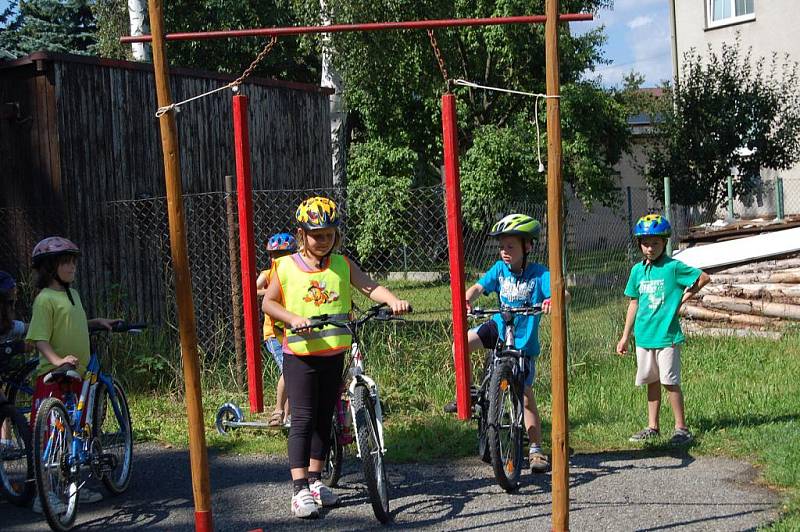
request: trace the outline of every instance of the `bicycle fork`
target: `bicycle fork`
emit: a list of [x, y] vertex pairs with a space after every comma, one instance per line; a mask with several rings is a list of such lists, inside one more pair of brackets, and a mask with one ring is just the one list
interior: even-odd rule
[[[353, 422], [353, 430], [358, 434], [358, 422], [352, 399], [355, 394], [355, 387], [362, 384], [367, 386], [374, 406], [377, 430], [378, 445], [382, 454], [386, 452], [384, 441], [381, 404], [379, 399], [378, 386], [371, 378], [365, 375], [361, 374], [351, 382], [348, 389], [348, 393], [350, 400], [349, 405]], [[359, 459], [363, 459], [359, 440], [356, 436], [357, 456]]]

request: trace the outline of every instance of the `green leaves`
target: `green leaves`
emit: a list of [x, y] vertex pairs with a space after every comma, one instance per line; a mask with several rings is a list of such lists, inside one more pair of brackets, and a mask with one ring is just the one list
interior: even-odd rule
[[355, 248], [362, 263], [368, 263], [371, 257], [384, 250], [390, 250], [409, 243], [408, 229], [411, 225], [404, 219], [413, 200], [411, 188], [417, 160], [416, 154], [407, 148], [392, 146], [380, 140], [372, 140], [352, 146], [349, 165], [348, 204], [349, 225], [358, 227]]

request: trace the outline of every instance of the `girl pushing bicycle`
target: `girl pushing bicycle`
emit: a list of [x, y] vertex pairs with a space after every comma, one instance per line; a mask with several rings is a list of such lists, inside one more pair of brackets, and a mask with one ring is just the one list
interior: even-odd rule
[[[71, 285], [75, 280], [77, 269], [77, 260], [80, 253], [79, 247], [65, 237], [53, 236], [40, 241], [34, 248], [32, 254], [32, 265], [36, 272], [36, 286], [39, 291], [34, 301], [31, 321], [25, 341], [34, 343], [39, 355], [30, 420], [31, 428], [35, 427], [36, 412], [41, 402], [48, 397], [63, 399], [64, 391], [60, 383], [45, 383], [45, 377], [50, 371], [68, 364], [68, 373], [76, 378], [71, 383], [73, 393], [81, 394], [81, 380], [89, 362], [90, 352], [89, 326], [102, 326], [109, 330], [117, 320], [103, 318], [87, 319], [79, 294]], [[102, 499], [101, 493], [84, 488], [79, 491], [79, 502], [88, 503]], [[38, 497], [34, 504], [34, 511], [41, 511]]]
[[[293, 515], [303, 518], [319, 516], [318, 507], [335, 505], [339, 498], [320, 480], [330, 441], [332, 416], [340, 391], [345, 353], [352, 343], [349, 330], [330, 326], [311, 332], [311, 317], [326, 314], [333, 319], [346, 320], [352, 308], [351, 285], [378, 303], [386, 303], [396, 315], [409, 312], [409, 301], [402, 300], [367, 276], [358, 266], [342, 255], [336, 253], [342, 240], [339, 215], [334, 201], [323, 197], [312, 197], [302, 202], [296, 212], [299, 253], [275, 260], [262, 305], [264, 313], [286, 325], [286, 333], [283, 339], [283, 373], [292, 410], [292, 420], [288, 440], [289, 465], [293, 484], [291, 511]], [[297, 334], [289, 329], [302, 330]]]
[[[534, 262], [528, 262], [528, 256], [532, 251], [541, 231], [541, 224], [531, 217], [523, 214], [510, 214], [499, 221], [493, 226], [489, 236], [498, 238], [500, 259], [473, 285], [466, 291], [467, 307], [471, 311], [473, 301], [484, 293], [497, 293], [503, 307], [519, 307], [540, 305], [544, 313], [550, 313], [550, 274], [544, 265]], [[535, 362], [540, 350], [538, 335], [540, 315], [516, 315], [515, 320], [515, 347], [525, 352], [528, 376], [524, 384], [524, 422], [530, 443], [529, 460], [532, 472], [536, 473], [549, 471], [548, 457], [542, 452], [541, 422], [532, 388], [535, 372]], [[468, 331], [468, 352], [484, 349], [494, 349], [497, 345], [500, 332], [505, 329], [500, 314], [494, 314], [490, 320]], [[455, 401], [445, 405], [445, 412], [456, 412]]]

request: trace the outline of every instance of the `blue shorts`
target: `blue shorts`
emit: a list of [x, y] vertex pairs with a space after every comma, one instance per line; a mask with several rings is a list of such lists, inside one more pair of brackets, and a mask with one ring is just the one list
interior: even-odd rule
[[[497, 326], [492, 319], [478, 326], [469, 330], [469, 332], [475, 333], [481, 340], [484, 348], [489, 349], [493, 349], [497, 346], [498, 336]], [[524, 383], [525, 387], [531, 387], [535, 378], [535, 359], [530, 356], [525, 356], [524, 358], [528, 375]]]
[[282, 374], [283, 371], [283, 357], [282, 344], [274, 337], [270, 337], [263, 342], [264, 347], [269, 351], [276, 363]]

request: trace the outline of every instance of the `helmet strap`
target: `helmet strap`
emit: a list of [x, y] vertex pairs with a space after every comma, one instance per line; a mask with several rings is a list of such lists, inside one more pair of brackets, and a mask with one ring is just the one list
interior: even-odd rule
[[71, 304], [75, 307], [75, 302], [71, 294], [70, 283], [65, 282], [59, 277], [56, 271], [54, 278], [64, 289]]

